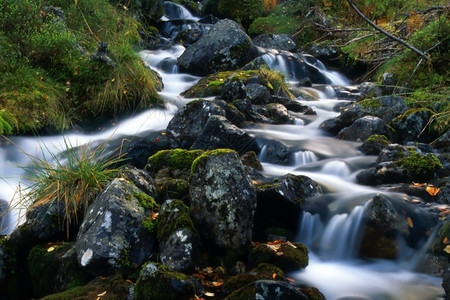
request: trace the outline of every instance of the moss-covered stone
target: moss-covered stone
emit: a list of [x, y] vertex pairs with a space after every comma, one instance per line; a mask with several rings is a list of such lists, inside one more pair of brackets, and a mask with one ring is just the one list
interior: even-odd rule
[[228, 295], [237, 290], [252, 282], [259, 280], [261, 277], [254, 273], [241, 273], [243, 274], [238, 274], [227, 279], [223, 285], [222, 290], [224, 294]]
[[172, 299], [188, 300], [194, 297], [195, 293], [195, 289], [193, 284], [187, 275], [177, 272], [170, 271], [164, 266], [157, 263], [149, 262], [143, 266], [140, 276], [135, 285], [135, 299], [159, 300]]
[[169, 236], [177, 230], [186, 228], [193, 232], [197, 232], [195, 227], [190, 216], [190, 209], [183, 201], [176, 199], [173, 200], [168, 200], [171, 209], [162, 210], [156, 220], [157, 232], [157, 237], [159, 241], [163, 241], [167, 240]]
[[450, 221], [446, 221], [443, 225], [439, 232], [438, 239], [438, 240], [435, 245], [435, 250], [439, 256], [440, 255], [450, 256]]
[[272, 264], [266, 263], [260, 263], [254, 268], [249, 272], [258, 274], [261, 278], [266, 279], [271, 279], [284, 280], [285, 278], [285, 273], [278, 267]]
[[238, 155], [236, 151], [231, 149], [221, 148], [223, 149], [219, 149], [209, 150], [204, 152], [194, 160], [191, 166], [191, 176], [197, 169], [197, 168], [205, 164], [209, 156], [222, 155], [228, 153], [233, 153], [237, 155]]
[[438, 158], [432, 153], [420, 154], [413, 149], [409, 149], [409, 155], [407, 155], [403, 158], [394, 163], [399, 166], [407, 170], [410, 175], [416, 180], [426, 180], [433, 177], [435, 172], [442, 167], [442, 165]]
[[250, 254], [250, 258], [251, 265], [258, 265], [262, 263], [267, 263], [275, 265], [285, 272], [293, 271], [306, 268], [309, 262], [308, 253], [308, 249], [303, 244], [297, 243], [288, 243], [272, 244], [261, 244], [252, 249]]
[[176, 148], [178, 149], [162, 150], [148, 158], [148, 163], [146, 169], [150, 171], [155, 174], [160, 170], [165, 168], [169, 168], [172, 176], [175, 177], [189, 173], [192, 164], [195, 159], [204, 152], [201, 150], [188, 150], [182, 149]]

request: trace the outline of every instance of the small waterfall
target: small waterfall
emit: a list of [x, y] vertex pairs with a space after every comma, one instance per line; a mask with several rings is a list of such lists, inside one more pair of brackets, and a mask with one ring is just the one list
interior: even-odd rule
[[170, 20], [174, 19], [191, 20], [197, 21], [200, 19], [199, 18], [192, 15], [189, 10], [188, 10], [183, 6], [173, 2], [169, 1], [165, 1], [164, 4], [164, 15], [162, 19], [163, 20]]
[[318, 158], [315, 153], [309, 150], [305, 150], [303, 151], [299, 151], [294, 153], [294, 161], [297, 166], [301, 166], [318, 161]]
[[325, 174], [328, 174], [338, 176], [338, 177], [345, 178], [351, 175], [351, 171], [348, 166], [344, 161], [337, 160], [333, 160], [333, 161], [328, 162], [322, 167], [321, 172]]

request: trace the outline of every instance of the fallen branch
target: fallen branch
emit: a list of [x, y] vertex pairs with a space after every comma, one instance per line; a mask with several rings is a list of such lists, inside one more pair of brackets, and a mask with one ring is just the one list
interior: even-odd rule
[[386, 31], [375, 24], [369, 19], [360, 11], [359, 10], [351, 0], [347, 0], [347, 1], [353, 10], [366, 22], [372, 27], [378, 31], [385, 35], [391, 39], [398, 42], [419, 55], [424, 59], [428, 61], [431, 59], [424, 53], [410, 44]]

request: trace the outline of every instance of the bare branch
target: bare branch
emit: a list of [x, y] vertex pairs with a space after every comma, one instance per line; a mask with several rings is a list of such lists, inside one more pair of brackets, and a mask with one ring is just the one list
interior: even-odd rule
[[352, 1], [353, 0], [347, 0], [347, 1], [353, 10], [366, 22], [372, 27], [378, 31], [385, 35], [391, 39], [398, 42], [419, 55], [424, 59], [428, 61], [430, 58], [424, 53], [410, 44], [403, 40], [399, 38], [384, 30], [375, 24], [369, 19], [360, 11], [359, 10]]

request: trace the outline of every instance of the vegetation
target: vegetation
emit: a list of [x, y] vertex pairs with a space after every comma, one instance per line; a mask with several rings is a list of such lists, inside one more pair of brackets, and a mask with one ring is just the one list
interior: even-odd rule
[[120, 157], [105, 158], [105, 143], [92, 149], [87, 145], [76, 147], [66, 140], [64, 140], [64, 145], [65, 149], [58, 149], [62, 154], [59, 156], [52, 153], [51, 149], [44, 145], [42, 149], [42, 157], [27, 154], [31, 160], [31, 166], [23, 168], [27, 171], [27, 179], [32, 183], [26, 190], [20, 201], [26, 208], [30, 202], [31, 204], [30, 208], [43, 205], [53, 204], [62, 209], [60, 213], [63, 217], [59, 222], [64, 224], [68, 238], [70, 224], [78, 223], [78, 217], [85, 214], [88, 206], [95, 198], [98, 193], [118, 174], [119, 170], [115, 165], [121, 161]]
[[[29, 0], [19, 1], [5, 0], [0, 3], [0, 70], [2, 77], [0, 84], [0, 130], [1, 134], [25, 133], [50, 128], [61, 130], [69, 129], [73, 124], [98, 115], [112, 116], [144, 109], [159, 102], [159, 98], [156, 92], [159, 84], [154, 74], [145, 66], [137, 55], [135, 46], [141, 41], [137, 31], [140, 25], [125, 10], [110, 4], [107, 0], [65, 1]], [[107, 46], [105, 50], [109, 61], [105, 61], [94, 55], [101, 42], [105, 42]]]

